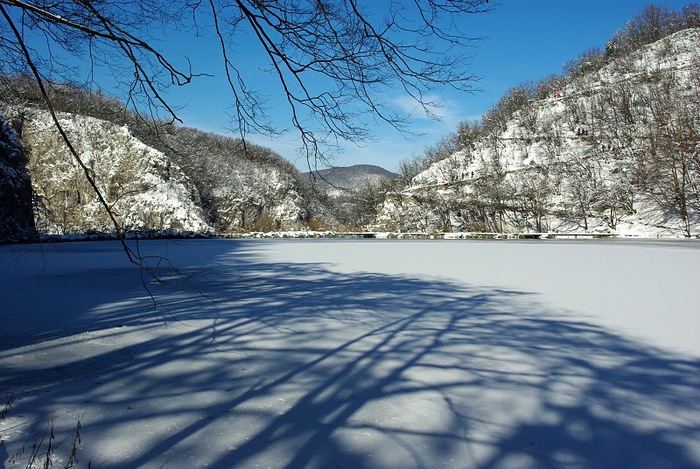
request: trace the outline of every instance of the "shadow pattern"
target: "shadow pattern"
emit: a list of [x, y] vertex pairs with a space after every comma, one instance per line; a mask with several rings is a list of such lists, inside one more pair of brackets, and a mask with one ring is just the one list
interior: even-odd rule
[[[483, 288], [444, 281], [366, 273], [341, 274], [324, 264], [269, 264], [253, 242], [194, 241], [183, 247], [171, 246], [169, 255], [188, 277], [186, 282], [151, 286], [160, 308], [149, 312], [149, 299], [129, 273], [105, 265], [114, 283], [88, 281], [101, 276], [97, 272], [45, 273], [44, 286], [60, 293], [68, 283], [83, 282], [105, 291], [85, 296], [65, 330], [52, 327], [40, 334], [7, 336], [0, 358], [30, 353], [37, 357], [35, 365], [5, 369], [0, 377], [0, 391], [17, 385], [23, 390], [17, 405], [17, 435], [40, 431], [49, 414], [83, 419], [84, 460], [91, 459], [94, 468], [168, 467], [403, 468], [463, 467], [700, 468], [700, 362], [653, 348], [546, 306], [533, 293]], [[60, 366], [41, 367], [41, 356], [67, 356]], [[19, 436], [6, 442], [8, 454], [16, 447]]]

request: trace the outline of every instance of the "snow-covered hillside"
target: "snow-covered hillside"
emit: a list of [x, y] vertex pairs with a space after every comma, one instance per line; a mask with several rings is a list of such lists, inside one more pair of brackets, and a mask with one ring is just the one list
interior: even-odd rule
[[[120, 124], [71, 112], [60, 112], [61, 123], [123, 228], [129, 230], [193, 232], [216, 231], [222, 233], [245, 230], [303, 229], [313, 217], [333, 218], [302, 176], [293, 166], [269, 150], [250, 144], [244, 147], [239, 140], [190, 129], [155, 123], [142, 125], [139, 121], [115, 112], [115, 122], [129, 122]], [[3, 103], [3, 107], [20, 129], [22, 144], [29, 162], [28, 168], [37, 198], [33, 211], [39, 233], [61, 234], [82, 233], [89, 231], [113, 231], [114, 227], [79, 165], [70, 154], [48, 113], [32, 105]], [[60, 102], [87, 102], [96, 107], [100, 100], [79, 90], [74, 92], [75, 99]], [[16, 203], [8, 203], [7, 207], [17, 207]]]
[[[70, 114], [60, 114], [61, 124], [123, 228], [129, 230], [205, 231], [210, 229], [198, 205], [199, 197], [195, 188], [181, 170], [162, 153], [142, 143], [132, 135], [127, 127], [94, 118]], [[22, 139], [29, 161], [29, 173], [40, 205], [34, 209], [37, 228], [41, 233], [60, 234], [83, 233], [87, 231], [114, 231], [114, 227], [79, 165], [69, 152], [48, 113], [33, 109], [24, 109], [22, 113]]]
[[620, 234], [655, 236], [687, 236], [700, 234], [700, 34], [700, 29], [687, 29], [610, 62], [601, 68], [571, 79], [544, 99], [528, 99], [502, 125], [492, 126], [486, 134], [470, 142], [460, 151], [417, 175], [404, 191], [388, 195], [378, 220], [379, 226], [389, 229], [438, 229], [450, 231], [602, 231]]
[[[383, 469], [472, 468], [691, 469], [700, 467], [700, 291], [697, 286], [700, 245], [696, 240], [552, 242], [469, 241], [190, 240], [139, 242], [144, 256], [167, 256], [185, 277], [163, 270], [167, 283], [151, 283], [147, 292], [139, 269], [130, 267], [118, 242], [0, 246], [0, 468], [26, 468], [32, 447], [53, 419], [56, 439], [51, 442], [53, 467], [65, 466], [78, 419], [82, 427], [76, 468], [236, 468]], [[49, 440], [48, 432], [39, 450], [42, 464]], [[8, 395], [14, 399], [10, 410], [2, 411]]]
[[245, 230], [262, 231], [304, 228], [311, 218], [324, 213], [324, 208], [301, 174], [288, 162], [269, 149], [248, 143], [244, 144], [238, 139], [211, 134], [188, 128], [170, 128], [163, 136], [168, 147], [177, 149], [168, 153], [193, 180], [202, 198], [202, 205], [212, 226], [220, 233]]

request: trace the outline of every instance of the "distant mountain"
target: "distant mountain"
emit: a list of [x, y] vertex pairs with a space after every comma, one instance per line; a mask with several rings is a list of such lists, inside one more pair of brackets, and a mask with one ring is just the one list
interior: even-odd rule
[[302, 174], [321, 188], [340, 193], [347, 191], [356, 191], [366, 184], [378, 184], [383, 181], [396, 178], [398, 175], [383, 168], [375, 165], [362, 164], [345, 167], [336, 167]]
[[398, 175], [378, 166], [365, 164], [345, 167], [339, 167], [304, 173], [304, 175], [326, 198], [328, 205], [332, 207], [333, 217], [341, 229], [354, 230], [366, 230], [375, 218], [386, 191], [389, 187], [393, 186], [392, 182]]

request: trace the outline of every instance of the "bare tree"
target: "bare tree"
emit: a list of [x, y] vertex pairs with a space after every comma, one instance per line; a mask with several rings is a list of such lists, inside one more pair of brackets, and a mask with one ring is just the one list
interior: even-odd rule
[[547, 216], [550, 209], [551, 195], [553, 191], [551, 177], [548, 173], [547, 168], [541, 167], [537, 167], [529, 170], [514, 174], [511, 179], [513, 204], [512, 211], [517, 213], [518, 218], [523, 217], [527, 229], [534, 228], [535, 232], [543, 232], [548, 229]]
[[[473, 39], [462, 31], [463, 15], [488, 11], [486, 0], [421, 0], [413, 2], [384, 2], [380, 5], [352, 0], [303, 0], [299, 1], [221, 0], [166, 2], [161, 0], [39, 1], [1, 0], [0, 5], [5, 22], [0, 27], [3, 72], [28, 73], [33, 63], [41, 79], [70, 76], [76, 71], [62, 65], [61, 57], [87, 58], [94, 67], [107, 66], [121, 76], [133, 105], [143, 105], [177, 119], [176, 111], [167, 103], [163, 90], [172, 85], [185, 85], [197, 76], [180, 57], [167, 57], [152, 45], [150, 29], [177, 29], [199, 34], [211, 33], [219, 42], [221, 55], [234, 101], [235, 128], [243, 137], [250, 132], [276, 133], [268, 121], [260, 91], [253, 88], [235, 59], [237, 37], [255, 38], [261, 46], [261, 63], [275, 74], [291, 111], [291, 125], [296, 128], [313, 157], [323, 138], [354, 140], [368, 136], [368, 128], [362, 116], [366, 114], [400, 127], [404, 116], [398, 114], [385, 99], [387, 89], [399, 89], [411, 96], [429, 113], [433, 106], [427, 92], [445, 85], [464, 90], [470, 90], [475, 77], [469, 71], [464, 43]], [[42, 41], [48, 50], [30, 47]], [[308, 121], [309, 116], [322, 124], [316, 127]]]
[[310, 166], [316, 162], [324, 145], [367, 138], [373, 121], [380, 120], [401, 129], [405, 117], [392, 108], [387, 91], [398, 89], [415, 99], [429, 115], [435, 105], [428, 96], [438, 87], [448, 86], [460, 90], [470, 90], [475, 78], [469, 71], [465, 43], [474, 39], [462, 31], [465, 15], [489, 11], [488, 0], [416, 0], [412, 2], [361, 2], [354, 0], [185, 0], [174, 2], [159, 0], [0, 0], [0, 74], [30, 75], [37, 82], [56, 127], [109, 215], [122, 241], [124, 237], [121, 227], [61, 125], [47, 90], [48, 83], [75, 76], [70, 64], [86, 60], [90, 65], [89, 79], [99, 87], [98, 77], [110, 71], [127, 92], [127, 104], [142, 111], [147, 117], [166, 117], [176, 122], [177, 113], [167, 100], [165, 90], [173, 86], [185, 86], [198, 76], [185, 57], [166, 57], [153, 40], [163, 29], [193, 34], [211, 34], [217, 40], [233, 102], [234, 129], [244, 138], [253, 131], [274, 135], [281, 130], [271, 126], [260, 91], [251, 86], [236, 59], [237, 37], [254, 38], [262, 52], [261, 60], [275, 76], [288, 105], [291, 127], [297, 130]]
[[656, 175], [654, 187], [655, 198], [660, 201], [662, 207], [672, 207], [680, 215], [685, 236], [691, 237], [691, 214], [700, 212], [700, 200], [698, 196], [700, 164], [700, 132], [697, 125], [697, 113], [691, 107], [679, 100], [671, 101], [675, 109], [675, 113], [669, 113], [668, 116], [655, 122], [649, 149], [650, 164]]
[[661, 39], [675, 32], [688, 27], [693, 27], [695, 15], [697, 11], [697, 5], [689, 5], [685, 7], [683, 15], [667, 7], [653, 4], [645, 6], [641, 12], [633, 18], [621, 29], [616, 33], [606, 46], [606, 56], [611, 57], [619, 56]]
[[473, 183], [474, 193], [474, 198], [478, 200], [483, 218], [484, 227], [495, 232], [503, 232], [505, 228], [505, 220], [509, 202], [512, 198], [512, 189], [506, 182], [507, 174], [502, 162], [502, 155], [499, 142], [497, 137], [490, 137], [492, 150], [488, 157], [478, 169]]
[[[473, 120], [459, 122], [455, 137], [460, 147], [464, 149], [473, 150], [474, 147], [479, 138], [483, 136], [483, 127], [481, 122]], [[469, 161], [465, 162], [469, 164]]]
[[386, 197], [387, 192], [393, 189], [393, 182], [389, 180], [382, 180], [376, 181], [368, 180], [363, 182], [354, 190], [350, 192], [346, 202], [342, 203], [339, 210], [340, 214], [339, 219], [346, 229], [355, 230], [366, 230], [369, 225], [375, 220], [380, 208]]

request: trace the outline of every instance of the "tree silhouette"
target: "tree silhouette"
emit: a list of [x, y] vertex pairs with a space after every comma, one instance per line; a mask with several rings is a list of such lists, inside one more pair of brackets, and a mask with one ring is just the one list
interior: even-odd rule
[[[62, 128], [46, 88], [48, 82], [59, 82], [74, 75], [73, 62], [87, 62], [92, 69], [91, 79], [96, 87], [107, 70], [127, 91], [127, 103], [145, 116], [179, 121], [176, 110], [167, 100], [167, 89], [186, 85], [199, 76], [186, 58], [165, 56], [154, 38], [162, 31], [177, 31], [192, 35], [211, 34], [217, 41], [233, 103], [234, 128], [244, 140], [249, 133], [277, 134], [280, 130], [271, 125], [261, 93], [245, 80], [237, 56], [237, 42], [252, 39], [261, 52], [260, 63], [275, 75], [290, 112], [290, 124], [300, 137], [309, 166], [319, 161], [327, 144], [368, 138], [370, 125], [379, 120], [401, 129], [406, 116], [398, 113], [387, 99], [389, 90], [399, 90], [416, 100], [428, 115], [436, 103], [430, 102], [430, 92], [443, 85], [469, 91], [475, 78], [468, 70], [467, 42], [474, 40], [462, 31], [463, 16], [489, 11], [486, 0], [417, 0], [413, 2], [360, 2], [356, 0], [185, 0], [174, 2], [159, 0], [73, 0], [45, 1], [0, 0], [0, 74], [5, 75], [29, 75], [37, 82], [52, 118], [71, 154], [82, 168], [106, 211], [110, 208]], [[115, 228], [123, 240], [119, 221], [110, 213]]]

